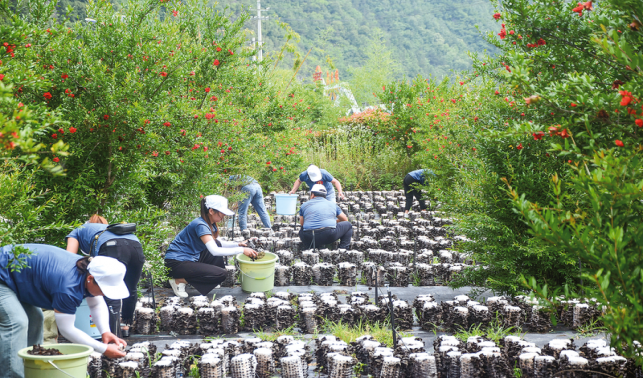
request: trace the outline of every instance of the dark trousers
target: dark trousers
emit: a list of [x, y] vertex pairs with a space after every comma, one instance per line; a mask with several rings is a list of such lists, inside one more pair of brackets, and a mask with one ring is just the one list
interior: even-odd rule
[[406, 200], [405, 211], [408, 211], [411, 207], [413, 203], [414, 196], [419, 202], [421, 211], [426, 209], [426, 205], [425, 201], [422, 197], [421, 191], [410, 186], [415, 183], [420, 183], [415, 179], [411, 175], [407, 174], [403, 180], [403, 184]]
[[207, 249], [201, 252], [199, 260], [197, 262], [166, 259], [165, 264], [170, 270], [169, 276], [173, 278], [183, 278], [198, 291], [202, 295], [206, 295], [214, 288], [225, 280], [227, 276], [224, 257], [220, 256], [213, 256]]
[[348, 221], [344, 221], [337, 223], [336, 228], [328, 228], [314, 231], [312, 230], [304, 231], [303, 228], [299, 231], [299, 236], [302, 243], [301, 249], [319, 248], [324, 245], [330, 244], [339, 239], [340, 240], [339, 249], [349, 249], [353, 232], [352, 224]]
[[131, 324], [133, 320], [133, 316], [138, 298], [137, 287], [145, 260], [141, 244], [139, 242], [127, 239], [112, 239], [102, 245], [98, 253], [99, 256], [105, 256], [115, 258], [126, 266], [126, 273], [124, 277], [124, 281], [130, 293], [129, 297], [122, 300], [115, 300], [104, 297], [106, 303], [109, 309], [111, 305], [110, 318], [110, 326], [112, 333], [117, 334], [120, 328], [120, 319], [127, 324]]

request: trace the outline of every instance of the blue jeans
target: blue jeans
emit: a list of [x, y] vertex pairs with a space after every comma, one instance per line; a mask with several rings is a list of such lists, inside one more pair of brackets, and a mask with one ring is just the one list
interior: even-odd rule
[[239, 202], [239, 207], [238, 211], [239, 215], [239, 226], [241, 231], [247, 229], [247, 212], [250, 203], [258, 214], [265, 228], [271, 228], [270, 218], [264, 204], [262, 189], [260, 185], [256, 183], [252, 183], [244, 186], [240, 190], [246, 194], [246, 198]]
[[43, 329], [44, 317], [41, 309], [29, 304], [20, 301], [14, 291], [0, 281], [0, 365], [5, 373], [0, 374], [2, 377], [24, 377], [24, 368], [23, 361], [18, 355], [19, 350], [35, 344], [42, 344], [43, 340]]

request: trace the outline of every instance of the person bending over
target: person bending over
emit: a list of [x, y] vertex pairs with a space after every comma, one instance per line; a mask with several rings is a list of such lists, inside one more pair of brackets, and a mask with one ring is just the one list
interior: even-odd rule
[[239, 227], [241, 231], [247, 229], [247, 214], [250, 203], [251, 204], [259, 216], [265, 228], [272, 228], [269, 215], [265, 207], [262, 189], [258, 182], [252, 177], [245, 175], [234, 175], [229, 178], [231, 185], [238, 187], [244, 194], [245, 198], [239, 202], [238, 214], [239, 218]]
[[[112, 299], [121, 299], [129, 296], [129, 291], [123, 280], [126, 273], [125, 265], [113, 258], [103, 256], [91, 257], [80, 257], [54, 246], [41, 244], [24, 244], [19, 246], [31, 251], [30, 255], [20, 254], [19, 258], [25, 260], [28, 266], [20, 270], [12, 270], [11, 263], [14, 259], [14, 244], [0, 247], [0, 364], [3, 370], [0, 377], [24, 377], [24, 368], [23, 361], [18, 355], [19, 350], [35, 344], [43, 344], [43, 315], [41, 308], [55, 311], [55, 319], [60, 332], [69, 342], [87, 345], [110, 358], [124, 357], [125, 353], [120, 350], [119, 346], [127, 346], [126, 342], [110, 332], [108, 307], [101, 296], [106, 296]], [[102, 336], [102, 343], [75, 327], [75, 313], [85, 297], [91, 313], [92, 320]]]
[[201, 200], [200, 217], [195, 219], [175, 237], [168, 248], [165, 257], [165, 265], [170, 269], [169, 276], [172, 277], [169, 282], [175, 294], [179, 297], [185, 298], [189, 295], [185, 292], [185, 285], [189, 282], [201, 295], [206, 295], [214, 288], [226, 279], [227, 273], [225, 266], [224, 257], [243, 253], [247, 256], [253, 258], [258, 255], [254, 250], [247, 248], [245, 244], [219, 240], [219, 232], [216, 224], [222, 221], [226, 215], [230, 216], [235, 213], [228, 208], [228, 201], [225, 197], [217, 195], [210, 195]]
[[[126, 274], [124, 280], [131, 295], [121, 301], [105, 297], [105, 302], [115, 311], [115, 315], [110, 314], [110, 325], [123, 323], [128, 326], [132, 324], [135, 309], [138, 298], [137, 287], [145, 261], [142, 245], [137, 237], [133, 234], [117, 235], [107, 230], [108, 222], [102, 217], [96, 214], [90, 217], [89, 222], [71, 231], [66, 237], [66, 251], [77, 254], [79, 250], [90, 256], [104, 256], [116, 259], [126, 267]], [[123, 318], [114, 323], [114, 317]], [[118, 329], [112, 329], [113, 333], [118, 334]]]
[[326, 200], [326, 188], [320, 184], [316, 184], [312, 187], [310, 200], [302, 204], [299, 214], [301, 227], [299, 234], [303, 249], [318, 248], [324, 245], [340, 240], [339, 249], [348, 249], [350, 245], [353, 232], [352, 225], [337, 204]]
[[327, 192], [326, 199], [332, 202], [336, 202], [335, 192], [332, 185], [336, 186], [340, 199], [344, 199], [341, 183], [329, 173], [325, 169], [321, 169], [316, 166], [311, 164], [306, 171], [302, 172], [298, 178], [294, 183], [292, 189], [288, 194], [295, 194], [302, 182], [305, 182], [311, 189], [315, 184], [319, 184], [323, 185]]
[[418, 185], [424, 185], [426, 181], [427, 176], [430, 175], [435, 176], [434, 172], [428, 169], [420, 169], [411, 172], [406, 175], [403, 181], [403, 185], [406, 199], [405, 208], [405, 213], [408, 213], [413, 203], [414, 197], [419, 201], [421, 211], [426, 210], [426, 205], [425, 201], [422, 197], [422, 194], [420, 189], [415, 186]]

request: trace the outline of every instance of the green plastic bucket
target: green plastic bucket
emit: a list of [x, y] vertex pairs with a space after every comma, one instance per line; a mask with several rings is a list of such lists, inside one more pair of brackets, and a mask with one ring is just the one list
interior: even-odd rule
[[244, 292], [266, 292], [272, 290], [274, 287], [274, 283], [275, 265], [278, 259], [278, 256], [267, 251], [264, 258], [253, 262], [250, 258], [242, 254], [236, 255], [235, 260], [240, 273], [240, 277], [241, 287]]
[[64, 355], [52, 356], [43, 356], [31, 355], [26, 352], [33, 347], [28, 347], [20, 350], [18, 354], [24, 361], [25, 378], [67, 378], [71, 377], [78, 378], [86, 378], [87, 374], [88, 356], [94, 351], [92, 347], [79, 344], [55, 344], [44, 347], [57, 349]]

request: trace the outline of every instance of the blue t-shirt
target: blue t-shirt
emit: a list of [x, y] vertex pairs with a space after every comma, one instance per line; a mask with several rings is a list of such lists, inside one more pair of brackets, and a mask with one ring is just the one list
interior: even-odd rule
[[324, 197], [316, 197], [302, 204], [299, 215], [304, 217], [303, 230], [312, 230], [327, 227], [335, 228], [337, 223], [336, 219], [342, 212], [338, 205], [325, 199]]
[[328, 194], [334, 193], [333, 187], [331, 183], [334, 179], [333, 176], [324, 169], [320, 169], [322, 176], [322, 180], [314, 182], [309, 178], [307, 171], [302, 172], [299, 177], [300, 182], [305, 182], [308, 186], [309, 191], [313, 186], [315, 184], [323, 184], [326, 189]]
[[[204, 219], [200, 217], [195, 219], [177, 235], [168, 248], [164, 259], [168, 259], [180, 261], [198, 261], [202, 251], [206, 250], [206, 246], [199, 237], [206, 235], [212, 235], [212, 231]], [[215, 232], [217, 231], [216, 225], [212, 225]]]
[[55, 310], [68, 314], [75, 314], [84, 297], [90, 296], [85, 289], [85, 277], [76, 269], [76, 262], [82, 257], [57, 247], [43, 244], [22, 244], [33, 253], [25, 260], [29, 267], [23, 269], [19, 272], [11, 272], [8, 267], [9, 261], [13, 256], [12, 252], [14, 247], [10, 245], [0, 248], [0, 280], [16, 293], [19, 300], [40, 308]]
[[[96, 256], [100, 250], [102, 245], [112, 239], [126, 239], [140, 242], [138, 238], [133, 234], [117, 235], [107, 231], [103, 232], [107, 227], [109, 225], [94, 223], [86, 223], [83, 225], [75, 229], [68, 234], [65, 238], [74, 238], [78, 240], [80, 249], [83, 252], [92, 256]], [[95, 236], [101, 234], [98, 240], [94, 242], [94, 246], [92, 246], [92, 241], [94, 241]], [[92, 249], [90, 252], [90, 246]]]
[[407, 173], [411, 176], [422, 185], [424, 184], [427, 176], [430, 175], [436, 176], [434, 172], [428, 169], [420, 169]]
[[258, 184], [258, 181], [251, 177], [246, 175], [233, 175], [231, 176], [230, 176], [229, 180], [233, 185], [238, 186], [243, 186], [251, 184]]

